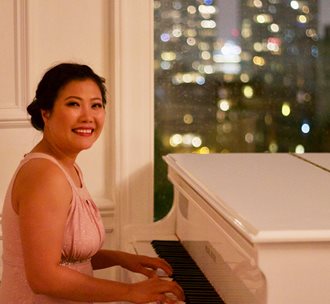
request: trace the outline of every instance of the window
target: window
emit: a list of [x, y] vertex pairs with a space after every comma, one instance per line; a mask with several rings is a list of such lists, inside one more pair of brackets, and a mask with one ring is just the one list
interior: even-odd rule
[[327, 54], [330, 49], [330, 11], [327, 7], [327, 0], [159, 0], [154, 0], [155, 120], [155, 220], [163, 217], [172, 206], [172, 188], [166, 178], [166, 168], [161, 158], [165, 154], [174, 153], [281, 152], [290, 152], [297, 153], [330, 151], [330, 101], [328, 97], [330, 93], [330, 66]]

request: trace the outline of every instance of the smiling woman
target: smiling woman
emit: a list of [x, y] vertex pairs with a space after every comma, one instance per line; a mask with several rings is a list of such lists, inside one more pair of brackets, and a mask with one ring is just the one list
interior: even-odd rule
[[68, 149], [73, 153], [77, 154], [82, 150], [90, 148], [100, 135], [103, 127], [105, 116], [105, 111], [100, 91], [96, 83], [93, 80], [87, 79], [85, 80], [75, 80], [71, 81], [60, 90], [57, 97], [56, 102], [52, 110], [41, 110], [42, 115], [44, 122], [44, 138], [50, 149], [55, 150], [62, 154], [62, 149]]
[[[0, 290], [0, 303], [25, 303], [30, 304], [111, 302], [116, 301], [127, 301], [135, 303], [158, 301], [173, 303], [164, 293], [172, 293], [179, 299], [183, 299], [183, 291], [177, 283], [164, 281], [157, 277], [155, 270], [161, 268], [167, 273], [172, 273], [171, 267], [162, 259], [102, 249], [105, 233], [99, 212], [84, 183], [81, 171], [75, 160], [81, 151], [90, 148], [102, 132], [105, 116], [106, 92], [103, 79], [94, 73], [89, 66], [65, 63], [51, 68], [44, 76], [38, 86], [35, 99], [28, 108], [33, 126], [44, 132], [41, 141], [26, 155], [19, 165], [10, 183], [3, 207], [3, 272]], [[141, 273], [150, 278], [137, 284], [129, 284], [93, 278], [93, 270], [114, 266], [118, 265], [131, 271]]]
[[[39, 130], [44, 130], [44, 123], [41, 114], [40, 109], [45, 110], [52, 110], [55, 100], [63, 87], [71, 81], [86, 80], [93, 80], [99, 89], [98, 96], [100, 93], [103, 107], [106, 105], [106, 89], [104, 85], [105, 80], [94, 73], [88, 66], [68, 63], [63, 63], [47, 71], [40, 82], [36, 91], [36, 95], [32, 103], [28, 106], [27, 110], [31, 116], [31, 122], [34, 127]], [[80, 96], [76, 96], [78, 100]], [[71, 97], [69, 95], [65, 98]]]

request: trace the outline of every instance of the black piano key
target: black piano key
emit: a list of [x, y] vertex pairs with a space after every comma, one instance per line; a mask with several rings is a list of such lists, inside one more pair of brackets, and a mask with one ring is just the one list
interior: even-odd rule
[[204, 303], [213, 304], [224, 304], [224, 302], [211, 284], [183, 246], [179, 241], [157, 240], [150, 242], [158, 255], [166, 260], [173, 268], [173, 273], [172, 278], [184, 289], [187, 304], [199, 304]]

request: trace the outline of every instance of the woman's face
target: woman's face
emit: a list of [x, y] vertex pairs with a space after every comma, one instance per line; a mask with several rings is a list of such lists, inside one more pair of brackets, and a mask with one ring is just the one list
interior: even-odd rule
[[74, 80], [65, 85], [59, 92], [55, 101], [53, 109], [50, 111], [43, 110], [42, 115], [45, 123], [44, 134], [48, 142], [55, 148], [66, 154], [74, 155], [85, 149], [89, 149], [99, 136], [103, 128], [105, 116], [105, 110], [103, 106], [101, 93], [97, 84], [91, 79]]

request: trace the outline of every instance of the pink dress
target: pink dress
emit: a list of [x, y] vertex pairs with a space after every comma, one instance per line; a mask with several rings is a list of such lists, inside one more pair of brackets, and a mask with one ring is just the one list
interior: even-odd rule
[[82, 187], [77, 187], [61, 165], [57, 162], [55, 158], [43, 153], [32, 153], [25, 156], [19, 165], [12, 179], [7, 192], [3, 208], [3, 219], [2, 223], [3, 235], [3, 271], [0, 289], [0, 304], [44, 304], [59, 303], [66, 304], [79, 302], [74, 302], [41, 295], [34, 294], [28, 284], [25, 274], [18, 221], [18, 216], [12, 207], [11, 195], [13, 183], [18, 172], [22, 166], [30, 160], [36, 158], [45, 158], [59, 166], [63, 171], [67, 179], [71, 186], [73, 196], [66, 224], [63, 247], [62, 248], [62, 260], [61, 265], [91, 276], [93, 275], [90, 259], [102, 246], [104, 239], [104, 229], [98, 209], [91, 198], [83, 182], [80, 169], [76, 166], [81, 181]]

